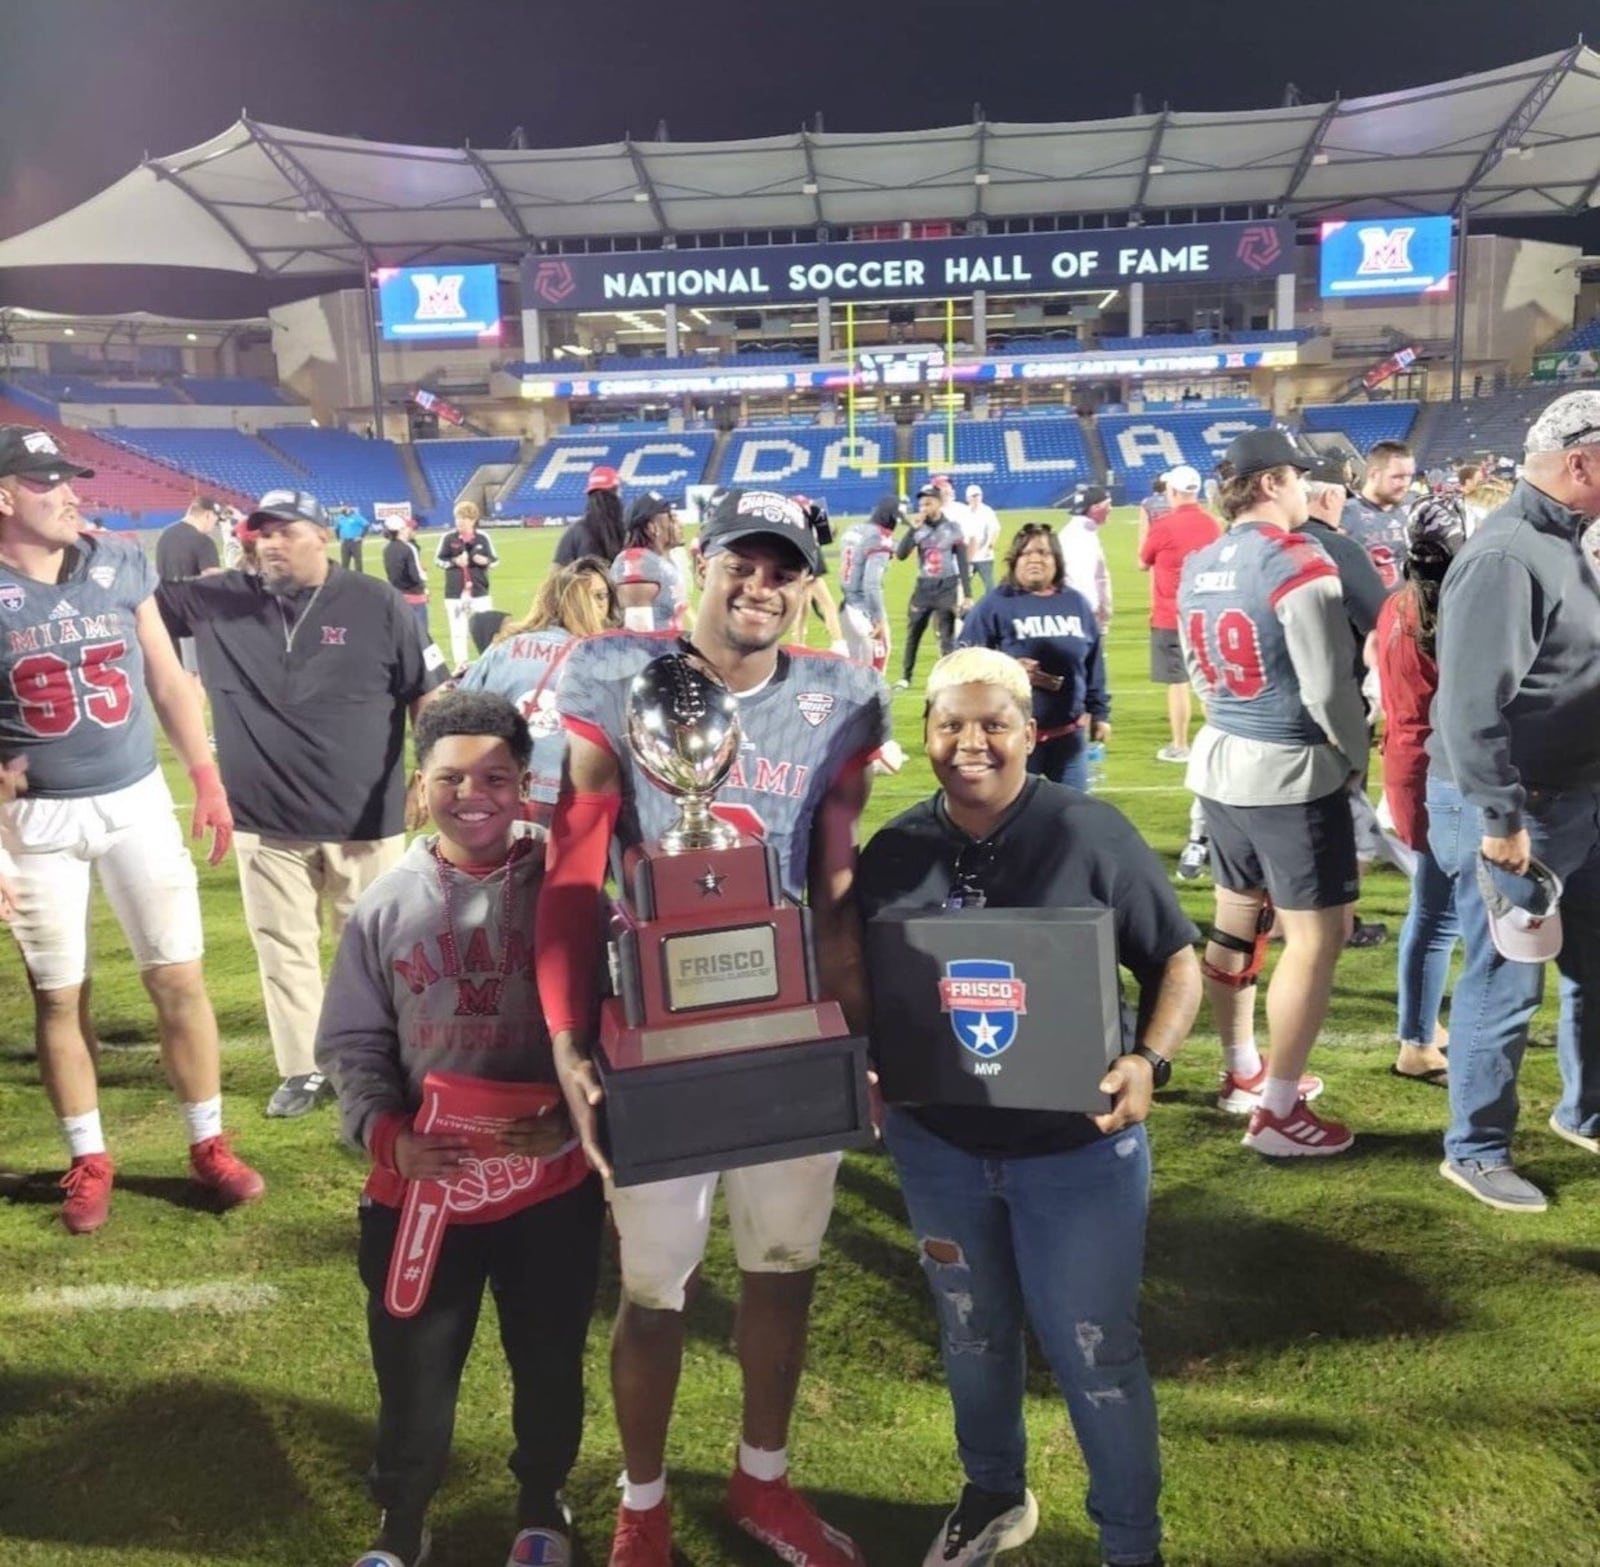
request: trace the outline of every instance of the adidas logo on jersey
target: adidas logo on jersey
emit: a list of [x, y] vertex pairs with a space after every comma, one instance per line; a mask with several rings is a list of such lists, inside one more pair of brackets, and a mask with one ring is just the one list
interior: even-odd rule
[[75, 617], [77, 613], [76, 609], [63, 598], [49, 613], [48, 620], [55, 621]]

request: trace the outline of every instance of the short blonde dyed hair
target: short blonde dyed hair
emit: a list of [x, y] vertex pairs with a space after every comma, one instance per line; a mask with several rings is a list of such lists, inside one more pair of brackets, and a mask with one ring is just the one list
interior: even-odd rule
[[454, 518], [459, 521], [470, 521], [476, 523], [481, 520], [481, 510], [473, 501], [461, 501], [455, 505], [453, 513]]
[[930, 707], [939, 694], [958, 685], [978, 684], [999, 687], [1011, 696], [1025, 718], [1032, 717], [1032, 689], [1027, 672], [1017, 660], [995, 649], [980, 647], [964, 647], [940, 658], [929, 674], [925, 691], [926, 706]]

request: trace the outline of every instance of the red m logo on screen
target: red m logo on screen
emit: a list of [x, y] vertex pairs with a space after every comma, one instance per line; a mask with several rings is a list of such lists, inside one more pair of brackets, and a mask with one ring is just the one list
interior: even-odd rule
[[1363, 228], [1357, 232], [1363, 247], [1363, 256], [1358, 269], [1359, 274], [1408, 274], [1412, 269], [1409, 253], [1410, 244], [1416, 231], [1413, 227]]
[[420, 272], [412, 274], [412, 281], [417, 289], [418, 299], [415, 320], [463, 320], [466, 313], [460, 298], [465, 279], [463, 274], [435, 274]]

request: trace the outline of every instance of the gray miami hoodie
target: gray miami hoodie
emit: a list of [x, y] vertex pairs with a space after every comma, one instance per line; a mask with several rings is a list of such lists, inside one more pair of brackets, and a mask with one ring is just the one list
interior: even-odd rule
[[358, 1148], [371, 1149], [373, 1129], [385, 1114], [416, 1112], [427, 1072], [439, 1071], [498, 1081], [555, 1082], [551, 1051], [534, 980], [533, 920], [543, 869], [543, 841], [521, 838], [508, 865], [479, 878], [439, 860], [431, 836], [413, 841], [400, 863], [365, 890], [349, 916], [327, 986], [316, 1041], [316, 1063], [337, 1088], [342, 1136]]

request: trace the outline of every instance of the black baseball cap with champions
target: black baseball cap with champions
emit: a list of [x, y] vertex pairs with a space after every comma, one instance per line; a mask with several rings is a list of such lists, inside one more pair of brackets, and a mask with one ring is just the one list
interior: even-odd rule
[[820, 547], [800, 508], [791, 498], [772, 491], [732, 489], [718, 499], [710, 518], [699, 533], [699, 550], [706, 557], [745, 538], [756, 536], [780, 539], [793, 547], [812, 575], [818, 575], [822, 560]]
[[0, 425], [0, 477], [16, 476], [47, 484], [58, 484], [73, 479], [94, 477], [94, 470], [68, 460], [53, 434], [48, 430], [13, 424]]

